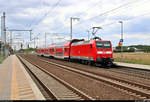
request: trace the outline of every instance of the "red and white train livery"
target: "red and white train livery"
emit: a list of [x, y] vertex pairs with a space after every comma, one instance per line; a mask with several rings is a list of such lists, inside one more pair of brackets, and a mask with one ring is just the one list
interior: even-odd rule
[[50, 45], [49, 48], [45, 48], [43, 51], [43, 48], [38, 49], [37, 51], [38, 55], [51, 57], [52, 58], [58, 58], [72, 60], [77, 60], [83, 62], [92, 64], [94, 63], [98, 63], [106, 66], [108, 65], [112, 65], [113, 63], [113, 53], [112, 46], [111, 42], [107, 40], [95, 39], [90, 40], [86, 41], [83, 40], [85, 39], [75, 39], [61, 43]]

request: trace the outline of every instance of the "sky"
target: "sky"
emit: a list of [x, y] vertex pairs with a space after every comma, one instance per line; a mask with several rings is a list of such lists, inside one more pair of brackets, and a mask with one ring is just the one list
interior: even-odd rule
[[[0, 0], [0, 15], [2, 16], [3, 12], [7, 13], [6, 14], [6, 27], [9, 31], [11, 29], [24, 30], [28, 30], [32, 29], [32, 41], [30, 41], [30, 37], [29, 32], [12, 32], [13, 40], [14, 44], [18, 42], [23, 43], [25, 47], [29, 42], [33, 48], [34, 42], [33, 38], [35, 38], [35, 46], [42, 47], [45, 43], [45, 34], [46, 36], [46, 44], [47, 46], [53, 43], [61, 42], [70, 38], [70, 17], [79, 18], [81, 19], [77, 20], [72, 20], [72, 28], [73, 38], [81, 38], [88, 39], [88, 29], [91, 38], [92, 36], [92, 27], [101, 27], [95, 35], [100, 37], [104, 40], [109, 40], [112, 42], [113, 46], [117, 46], [121, 36], [121, 23], [118, 21], [123, 21], [123, 36], [124, 40], [123, 45], [127, 46], [130, 45], [150, 45], [150, 5], [150, 0]], [[10, 36], [10, 32], [7, 32], [8, 43]]]

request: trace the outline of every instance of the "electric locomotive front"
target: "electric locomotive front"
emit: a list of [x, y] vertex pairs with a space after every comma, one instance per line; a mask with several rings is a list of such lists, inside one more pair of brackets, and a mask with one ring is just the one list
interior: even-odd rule
[[96, 55], [95, 56], [96, 62], [101, 64], [102, 65], [107, 66], [111, 66], [113, 63], [113, 54], [112, 45], [110, 41], [104, 40], [94, 40], [94, 44], [96, 48]]

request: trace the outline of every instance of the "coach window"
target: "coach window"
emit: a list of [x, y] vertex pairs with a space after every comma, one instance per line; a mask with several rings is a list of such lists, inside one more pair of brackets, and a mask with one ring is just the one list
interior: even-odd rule
[[65, 52], [67, 52], [67, 48], [65, 48]]

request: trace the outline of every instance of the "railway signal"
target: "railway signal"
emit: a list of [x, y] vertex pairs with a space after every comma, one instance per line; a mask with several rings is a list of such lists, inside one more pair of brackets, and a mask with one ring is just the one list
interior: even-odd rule
[[118, 44], [119, 47], [121, 47], [123, 42], [123, 38], [122, 40], [121, 38]]

